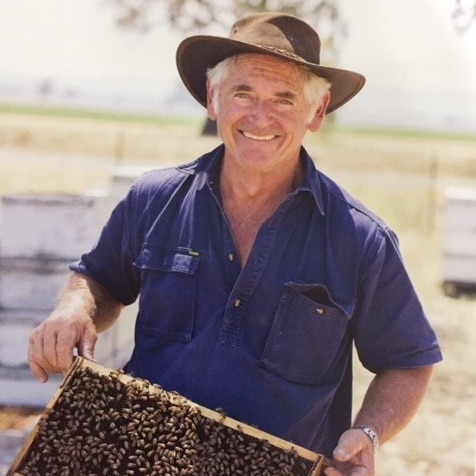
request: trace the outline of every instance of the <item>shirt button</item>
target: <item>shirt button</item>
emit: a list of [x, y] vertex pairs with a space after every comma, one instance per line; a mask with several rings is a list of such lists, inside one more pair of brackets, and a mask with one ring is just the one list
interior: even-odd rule
[[229, 253], [227, 256], [228, 261], [232, 262], [233, 260], [234, 262], [234, 255], [233, 253]]
[[321, 315], [325, 314], [324, 313], [324, 309], [319, 307], [315, 309], [316, 313], [316, 314]]
[[234, 307], [237, 308], [241, 307], [242, 303], [241, 299], [235, 299], [234, 303]]

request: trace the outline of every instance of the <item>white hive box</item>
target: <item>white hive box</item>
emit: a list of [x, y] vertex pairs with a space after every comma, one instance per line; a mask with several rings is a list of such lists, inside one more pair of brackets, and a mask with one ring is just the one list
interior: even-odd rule
[[28, 344], [28, 337], [35, 326], [31, 325], [11, 322], [11, 323], [2, 324], [2, 329], [0, 335], [0, 366], [2, 367], [9, 368], [23, 366], [27, 366]]
[[0, 257], [0, 308], [4, 310], [52, 310], [56, 304], [59, 293], [66, 283], [71, 272], [68, 267], [70, 260], [56, 260], [37, 258], [20, 258]]
[[[47, 385], [40, 385], [33, 377], [28, 367], [27, 352], [29, 335], [36, 326], [45, 319], [55, 306], [59, 294], [70, 274], [69, 264], [77, 259], [95, 243], [110, 211], [110, 198], [102, 193], [96, 193], [83, 196], [67, 195], [20, 194], [3, 197], [1, 201], [1, 215], [2, 229], [0, 248], [0, 405], [13, 405], [42, 406], [48, 402], [59, 380], [53, 377]], [[132, 350], [134, 319], [137, 305], [127, 307], [116, 325], [100, 335], [95, 355], [98, 360], [113, 368], [121, 368], [127, 360]]]
[[118, 166], [114, 168], [112, 176], [111, 199], [114, 205], [126, 196], [129, 190], [136, 180], [146, 173], [155, 170], [177, 167], [178, 166], [177, 162], [159, 162], [156, 166], [144, 165], [138, 165], [134, 166], [128, 165]]
[[55, 194], [15, 194], [2, 197], [2, 239], [0, 253], [1, 257], [30, 258], [35, 257], [65, 259], [76, 259], [94, 244], [109, 212], [109, 207], [105, 196], [98, 196]]
[[0, 251], [0, 309], [52, 309], [55, 305], [58, 294], [64, 285], [70, 273], [68, 266], [71, 262], [76, 260], [95, 243], [108, 213], [106, 196], [50, 194], [15, 194], [2, 197], [2, 237]]
[[[0, 311], [0, 405], [22, 405], [39, 407], [46, 405], [52, 396], [62, 377], [57, 375], [53, 376], [47, 385], [41, 384], [36, 381], [29, 370], [28, 357], [28, 342], [29, 336], [33, 329], [48, 316], [49, 311], [31, 311], [11, 310], [9, 311]], [[117, 323], [111, 328], [100, 334], [95, 349], [94, 358], [102, 364], [115, 369], [120, 369], [125, 365], [132, 351], [134, 322], [137, 306], [134, 304], [124, 309]]]
[[444, 288], [447, 293], [453, 295], [460, 291], [476, 289], [476, 188], [451, 187], [447, 189], [446, 194], [445, 226], [443, 258], [443, 278]]
[[[14, 319], [19, 313], [12, 313], [10, 318], [6, 319], [1, 323], [0, 344], [0, 369], [18, 369], [28, 367], [28, 341], [32, 330], [41, 322], [32, 315], [27, 319]], [[128, 360], [132, 350], [132, 340], [133, 334], [129, 334], [131, 337], [128, 342], [121, 345], [118, 342], [118, 333], [127, 326], [127, 319], [122, 319], [120, 324], [100, 334], [96, 344], [94, 356], [96, 360], [112, 368], [122, 368]], [[0, 405], [5, 403], [0, 398]]]
[[45, 406], [61, 381], [62, 375], [52, 376], [47, 384], [41, 384], [34, 379], [28, 366], [28, 338], [33, 328], [46, 318], [47, 313], [40, 311], [31, 312], [19, 311], [0, 311], [0, 405], [6, 406], [10, 405], [40, 407]]
[[111, 198], [114, 204], [126, 196], [130, 188], [137, 179], [145, 173], [151, 170], [151, 167], [147, 166], [118, 166], [113, 170], [112, 183]]
[[29, 335], [34, 328], [47, 317], [49, 311], [32, 311], [18, 310], [8, 311], [0, 310], [0, 369], [5, 368], [11, 369], [28, 368], [28, 339]]

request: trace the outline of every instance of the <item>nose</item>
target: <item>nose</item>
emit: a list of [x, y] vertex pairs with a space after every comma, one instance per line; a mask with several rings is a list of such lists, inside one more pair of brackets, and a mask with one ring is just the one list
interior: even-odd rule
[[255, 102], [251, 111], [250, 116], [251, 119], [256, 126], [261, 128], [266, 126], [272, 122], [272, 110], [271, 106], [268, 101], [260, 100]]

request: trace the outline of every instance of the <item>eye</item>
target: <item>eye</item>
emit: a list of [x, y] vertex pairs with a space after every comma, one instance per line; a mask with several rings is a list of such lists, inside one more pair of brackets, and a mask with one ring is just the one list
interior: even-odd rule
[[250, 94], [246, 92], [237, 92], [234, 97], [244, 99], [246, 99], [250, 97]]
[[274, 103], [282, 107], [291, 107], [296, 105], [296, 99], [293, 94], [283, 93], [284, 94], [279, 94], [275, 95], [274, 99]]

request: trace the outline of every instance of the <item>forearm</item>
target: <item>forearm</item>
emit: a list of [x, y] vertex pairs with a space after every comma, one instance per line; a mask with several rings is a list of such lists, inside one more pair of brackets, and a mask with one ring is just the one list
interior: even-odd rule
[[415, 414], [427, 390], [432, 372], [432, 367], [422, 367], [422, 368], [399, 370], [390, 370], [376, 376], [371, 383], [366, 394], [361, 408], [354, 422], [354, 426], [368, 426], [377, 432], [381, 444], [390, 439], [406, 426]]
[[[361, 426], [369, 427], [376, 432], [381, 443], [387, 441], [404, 428], [415, 414], [426, 392], [432, 371], [432, 367], [423, 367], [425, 368], [402, 370], [390, 370], [377, 375], [371, 383], [367, 391], [361, 408], [354, 423], [354, 427]], [[337, 446], [334, 451], [335, 468], [327, 468], [325, 474], [329, 476], [345, 476], [353, 474], [359, 474], [371, 476], [375, 475], [374, 449], [370, 438], [359, 429], [348, 429], [340, 438]]]
[[117, 319], [121, 311], [123, 306], [108, 293], [104, 289], [103, 287], [93, 280], [81, 274], [74, 273], [70, 278], [66, 286], [62, 292], [54, 313], [59, 313], [72, 316], [86, 312], [91, 319], [97, 331], [102, 332], [111, 326]]
[[98, 333], [110, 327], [118, 317], [123, 305], [109, 295], [97, 282], [78, 274], [73, 274], [69, 280], [59, 299], [57, 306], [48, 318], [39, 325], [32, 333], [29, 340], [29, 362], [33, 373], [40, 381], [45, 382], [48, 378], [48, 373], [66, 372], [72, 363], [75, 348], [81, 356], [93, 359], [95, 346]]

